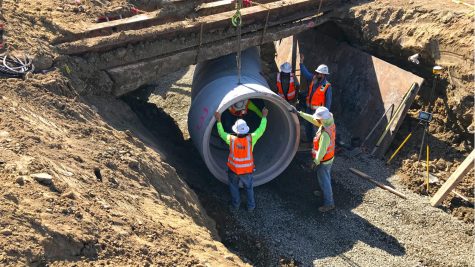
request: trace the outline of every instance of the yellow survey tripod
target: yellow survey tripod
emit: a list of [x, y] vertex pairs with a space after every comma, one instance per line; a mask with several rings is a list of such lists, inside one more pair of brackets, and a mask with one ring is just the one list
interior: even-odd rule
[[[423, 132], [421, 144], [418, 159], [420, 161], [424, 147], [424, 142], [426, 142], [426, 163], [427, 175], [425, 183], [427, 193], [429, 190], [429, 159], [430, 151], [428, 129], [429, 131], [429, 124], [432, 119], [432, 105], [431, 107], [432, 100], [436, 86], [437, 82], [439, 79], [443, 69], [439, 66], [434, 66], [432, 72], [434, 76], [432, 89], [430, 94], [429, 101], [426, 111], [420, 111], [418, 115], [418, 119], [419, 121], [415, 129], [412, 130], [403, 141], [396, 150], [391, 156], [387, 162], [388, 165], [391, 161], [398, 153], [411, 137], [413, 132], [416, 131], [421, 125], [423, 128]], [[427, 140], [425, 139], [427, 135]]]

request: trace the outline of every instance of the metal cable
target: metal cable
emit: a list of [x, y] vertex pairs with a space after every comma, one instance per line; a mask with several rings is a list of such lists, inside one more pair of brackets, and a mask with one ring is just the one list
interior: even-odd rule
[[26, 73], [34, 71], [34, 67], [30, 58], [23, 54], [23, 58], [21, 60], [19, 57], [11, 55], [7, 53], [0, 56], [0, 77], [9, 78], [22, 78]]

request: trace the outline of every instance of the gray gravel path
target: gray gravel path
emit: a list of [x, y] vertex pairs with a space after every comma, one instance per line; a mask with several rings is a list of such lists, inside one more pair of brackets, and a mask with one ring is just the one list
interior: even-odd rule
[[[391, 174], [381, 161], [363, 155], [353, 159], [338, 157], [335, 161], [333, 169], [334, 190], [337, 206], [337, 210], [324, 214], [317, 212], [319, 201], [311, 192], [316, 188], [316, 180], [311, 172], [304, 169], [297, 162], [302, 161], [297, 158], [284, 174], [269, 184], [256, 188], [256, 193], [258, 208], [253, 215], [241, 210], [235, 217], [240, 225], [250, 234], [261, 238], [275, 258], [270, 262], [278, 262], [278, 257], [292, 258], [305, 266], [473, 266], [473, 228], [439, 209], [430, 206], [429, 199], [408, 191], [399, 182], [399, 176]], [[404, 200], [349, 173], [348, 167], [353, 167], [364, 171], [381, 182], [391, 185], [406, 195], [408, 199]]]

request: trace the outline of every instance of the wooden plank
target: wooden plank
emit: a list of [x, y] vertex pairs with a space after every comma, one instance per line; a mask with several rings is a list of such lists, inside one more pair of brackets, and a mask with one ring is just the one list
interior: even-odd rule
[[222, 0], [213, 2], [205, 3], [204, 3], [198, 6], [195, 10], [199, 16], [204, 16], [214, 14], [218, 12], [225, 12], [234, 9], [235, 4], [233, 0]]
[[129, 30], [136, 30], [152, 26], [173, 22], [184, 20], [187, 15], [193, 12], [196, 6], [196, 2], [185, 0], [176, 1], [172, 0], [164, 2], [160, 6], [160, 10], [157, 11], [145, 12], [141, 14], [126, 18], [99, 23], [91, 23], [85, 28], [87, 29], [77, 32], [71, 32], [64, 35], [66, 36], [59, 36], [53, 40], [53, 44], [76, 41], [81, 39], [90, 38], [101, 36], [107, 36], [117, 32]]
[[[196, 63], [198, 50], [200, 50], [199, 61], [204, 61], [235, 52], [237, 48], [235, 38], [229, 38], [204, 45], [200, 48], [197, 46], [169, 55], [152, 58], [124, 66], [117, 67], [106, 70], [109, 75], [115, 84], [114, 95], [119, 96], [135, 90], [143, 84], [156, 80], [156, 77], [175, 71], [182, 67], [188, 66]], [[306, 21], [302, 21], [293, 25], [287, 25], [280, 27], [269, 28], [264, 38], [264, 42], [271, 42], [303, 31], [308, 29]], [[242, 36], [242, 49], [259, 45], [263, 35], [259, 32], [249, 33]], [[320, 19], [321, 23], [327, 22], [325, 19]], [[132, 79], [129, 77], [141, 77]]]
[[[195, 10], [199, 16], [205, 16], [222, 12], [230, 11], [235, 9], [235, 1], [233, 0], [219, 0], [221, 1], [216, 1], [204, 3], [199, 5]], [[276, 2], [276, 0], [260, 0], [254, 5], [270, 3], [271, 2]]]
[[[225, 29], [231, 27], [230, 18], [234, 15], [234, 11], [231, 11], [199, 18], [194, 21], [183, 21], [145, 28], [139, 31], [128, 31], [111, 34], [110, 36], [104, 36], [85, 39], [67, 43], [63, 43], [56, 46], [61, 54], [73, 55], [88, 52], [101, 52], [135, 43], [166, 38], [172, 39], [182, 36], [199, 35], [202, 22], [206, 24], [205, 32], [210, 32]], [[268, 25], [272, 26], [304, 18], [313, 15], [316, 11], [316, 3], [318, 0], [287, 0], [241, 9], [243, 25], [243, 30], [247, 27], [248, 31], [260, 30], [263, 26], [268, 12], [270, 12], [270, 20]]]
[[456, 170], [442, 186], [436, 193], [432, 198], [430, 202], [432, 206], [437, 206], [441, 204], [441, 203], [446, 197], [456, 186], [467, 173], [473, 168], [473, 164], [475, 157], [475, 151], [474, 149]]
[[390, 192], [404, 199], [407, 199], [407, 197], [403, 194], [390, 187], [383, 184], [379, 182], [374, 180], [373, 178], [366, 174], [358, 170], [353, 168], [349, 168], [350, 171], [360, 177], [376, 185], [381, 188]]

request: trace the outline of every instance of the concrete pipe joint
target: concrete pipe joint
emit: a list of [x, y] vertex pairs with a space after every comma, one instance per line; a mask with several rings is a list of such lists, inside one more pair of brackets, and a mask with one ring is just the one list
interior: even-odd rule
[[[289, 104], [269, 89], [267, 82], [261, 74], [259, 50], [254, 47], [241, 52], [241, 84], [238, 84], [238, 79], [236, 63], [236, 54], [232, 54], [198, 64], [193, 77], [192, 102], [188, 116], [188, 127], [191, 138], [211, 173], [218, 179], [224, 183], [228, 183], [227, 172], [228, 168], [226, 164], [229, 152], [229, 147], [218, 135], [214, 114], [215, 110], [222, 114], [222, 122], [226, 132], [232, 133], [231, 127], [237, 118], [231, 115], [228, 110], [233, 104], [243, 100], [251, 100], [261, 111], [264, 106], [269, 110], [267, 127], [263, 136], [258, 140], [253, 151], [255, 164], [254, 181], [255, 186], [261, 185], [272, 180], [284, 171], [294, 157], [298, 147], [300, 136], [300, 130], [298, 118], [295, 113], [291, 113]], [[260, 122], [260, 117], [250, 109], [243, 118], [248, 124], [251, 132], [256, 130]]]

